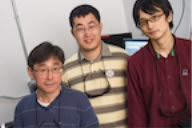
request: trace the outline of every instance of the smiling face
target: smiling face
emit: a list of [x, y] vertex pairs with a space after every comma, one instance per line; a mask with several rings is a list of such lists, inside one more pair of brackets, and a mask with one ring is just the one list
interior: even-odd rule
[[57, 58], [52, 56], [47, 60], [41, 63], [34, 64], [34, 65], [33, 69], [29, 68], [28, 69], [28, 73], [31, 78], [35, 80], [38, 88], [38, 92], [42, 93], [43, 94], [51, 94], [58, 93], [59, 89], [60, 91], [61, 77], [63, 72], [62, 68], [62, 64], [60, 60]]
[[85, 16], [77, 17], [74, 18], [74, 23], [73, 27], [71, 31], [74, 37], [78, 43], [79, 46], [82, 53], [87, 53], [99, 50], [100, 52], [101, 46], [101, 35], [102, 25], [95, 17], [92, 13], [90, 13]]
[[170, 35], [171, 31], [170, 30], [169, 24], [172, 20], [172, 13], [170, 13], [168, 17], [166, 17], [163, 11], [159, 8], [157, 8], [158, 11], [152, 14], [150, 14], [146, 13], [141, 10], [139, 10], [139, 22], [147, 21], [146, 22], [146, 24], [142, 26], [140, 26], [140, 28], [144, 34], [152, 40], [155, 40], [156, 41], [162, 38], [163, 37], [167, 37], [165, 36]]

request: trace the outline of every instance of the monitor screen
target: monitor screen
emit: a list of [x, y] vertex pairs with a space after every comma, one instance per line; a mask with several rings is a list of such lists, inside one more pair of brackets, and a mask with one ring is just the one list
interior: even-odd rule
[[147, 44], [148, 40], [146, 39], [124, 39], [125, 46], [125, 50], [131, 54], [132, 55], [142, 47]]
[[115, 34], [112, 34], [102, 35], [101, 38], [105, 43], [115, 45], [124, 49], [125, 48], [124, 39], [127, 38], [132, 38], [132, 33], [119, 33]]

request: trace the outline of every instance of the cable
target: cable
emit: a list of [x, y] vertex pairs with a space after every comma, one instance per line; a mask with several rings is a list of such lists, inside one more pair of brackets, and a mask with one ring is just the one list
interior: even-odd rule
[[185, 0], [182, 0], [182, 9], [181, 16], [177, 25], [173, 33], [175, 34], [180, 25], [184, 15], [185, 9]]
[[4, 99], [15, 100], [19, 100], [23, 98], [24, 96], [15, 97], [9, 96], [0, 96], [0, 99]]
[[[37, 88], [36, 83], [34, 80], [32, 80], [28, 82], [28, 85], [30, 93], [34, 93], [32, 92], [36, 91]], [[27, 95], [26, 93], [26, 95], [15, 97], [17, 96], [12, 96], [0, 95], [0, 99], [4, 99], [15, 100], [19, 100], [23, 98], [23, 97]]]
[[21, 44], [23, 48], [26, 61], [27, 64], [27, 55], [28, 57], [27, 53], [27, 49], [26, 48], [24, 39], [21, 27], [20, 22], [18, 17], [19, 17], [17, 12], [16, 5], [14, 0], [11, 0], [12, 5], [13, 9], [13, 11], [15, 18], [17, 26], [21, 41]]
[[[16, 23], [18, 30], [19, 35], [21, 40], [21, 44], [23, 48], [25, 59], [27, 64], [27, 55], [28, 57], [27, 53], [27, 49], [26, 48], [24, 39], [20, 23], [19, 18], [17, 11], [16, 5], [14, 0], [10, 0], [12, 5], [13, 11], [13, 13], [15, 17]], [[0, 99], [4, 99], [15, 100], [19, 100], [23, 98], [25, 96], [20, 96], [16, 97], [3, 95], [1, 97], [0, 95]]]

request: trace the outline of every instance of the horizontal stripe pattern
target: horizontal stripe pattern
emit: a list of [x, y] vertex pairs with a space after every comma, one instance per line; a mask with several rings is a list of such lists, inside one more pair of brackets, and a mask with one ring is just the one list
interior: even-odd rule
[[[84, 82], [85, 81], [85, 77], [83, 74], [80, 74], [79, 76], [72, 78], [68, 81], [68, 82], [71, 87], [75, 85], [76, 84], [81, 83], [79, 82]], [[99, 72], [96, 72], [91, 74], [92, 75], [92, 79], [96, 79], [103, 78], [104, 77], [105, 79], [105, 76], [103, 72], [97, 73]], [[116, 75], [116, 77], [124, 77], [126, 75], [125, 71], [119, 71], [115, 70], [117, 71], [113, 70]], [[86, 80], [90, 81], [88, 80], [91, 80], [91, 78], [87, 78], [89, 79], [86, 79]]]
[[[103, 128], [129, 128], [123, 124], [126, 124], [128, 119], [122, 119], [124, 120], [120, 120], [112, 123], [103, 124], [99, 125]], [[112, 118], [112, 117], [111, 116], [111, 118]]]
[[[104, 61], [106, 60], [107, 61], [113, 61], [114, 62], [120, 60], [127, 60], [128, 59], [128, 55], [124, 53], [116, 52], [118, 53], [113, 53], [112, 55], [114, 56], [107, 56], [101, 57], [105, 60]], [[72, 57], [76, 57], [74, 59], [76, 60], [69, 62], [69, 60], [65, 62], [67, 63], [64, 65], [64, 71], [70, 70], [75, 68], [78, 67], [79, 69], [80, 61], [77, 57], [79, 55], [77, 53]], [[86, 64], [85, 60], [83, 63], [82, 61], [82, 64]], [[127, 63], [127, 61], [124, 62]], [[70, 59], [72, 59], [71, 57]]]
[[[83, 60], [80, 62], [78, 58], [78, 54], [76, 54], [67, 60], [64, 66], [64, 74], [62, 77], [63, 82], [64, 82], [72, 88], [75, 89], [79, 90], [83, 92], [87, 92], [90, 94], [97, 94], [102, 93], [109, 85], [110, 87], [110, 91], [102, 96], [94, 98], [89, 99], [96, 113], [101, 127], [108, 127], [106, 128], [116, 127], [120, 128], [121, 127], [127, 127], [127, 117], [128, 119], [127, 112], [127, 85], [126, 72], [127, 60], [129, 56], [125, 51], [118, 48], [109, 46], [110, 51], [112, 52], [112, 56], [102, 56], [100, 61], [99, 61], [92, 63], [87, 62], [89, 61]], [[106, 76], [108, 70], [112, 70], [112, 76]]]
[[118, 125], [113, 122], [118, 122], [118, 121], [126, 119], [127, 115], [127, 111], [125, 110], [118, 110], [120, 111], [116, 111], [108, 113], [102, 114], [98, 114], [97, 117], [99, 118], [100, 124], [112, 124], [116, 126]]
[[118, 104], [114, 104], [116, 105], [107, 105], [109, 106], [95, 108], [95, 112], [99, 114], [102, 113], [104, 113], [116, 111], [123, 109], [126, 109], [127, 108], [127, 104], [122, 104], [124, 105]]

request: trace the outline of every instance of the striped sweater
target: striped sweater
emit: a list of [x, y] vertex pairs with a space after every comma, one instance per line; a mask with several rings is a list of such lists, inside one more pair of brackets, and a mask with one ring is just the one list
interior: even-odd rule
[[105, 128], [103, 127], [110, 128], [127, 128], [127, 91], [126, 93], [127, 84], [126, 73], [127, 61], [129, 54], [123, 49], [115, 46], [102, 43], [101, 57], [95, 61], [91, 62], [85, 59], [81, 59], [80, 52], [75, 53], [72, 57], [67, 60], [64, 65], [64, 73], [62, 77], [63, 82], [71, 88], [79, 90], [90, 96], [103, 95], [92, 98], [88, 97], [90, 101], [98, 118], [100, 125], [100, 127]]

